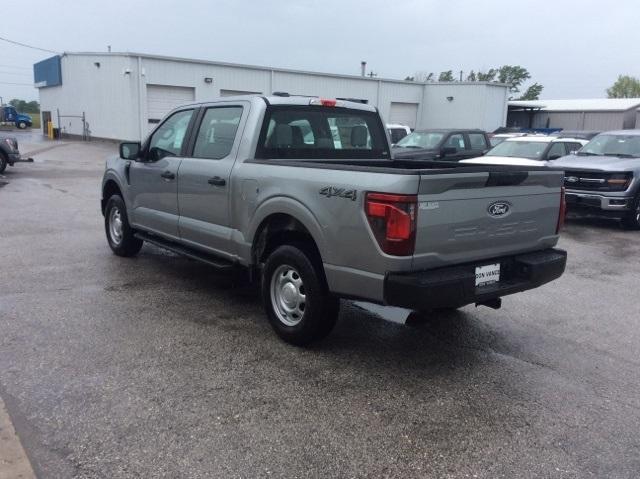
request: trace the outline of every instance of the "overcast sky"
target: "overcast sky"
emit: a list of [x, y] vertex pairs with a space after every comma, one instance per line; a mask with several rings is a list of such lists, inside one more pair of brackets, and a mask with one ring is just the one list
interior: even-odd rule
[[[543, 98], [586, 98], [606, 96], [605, 90], [621, 74], [640, 76], [640, 0], [511, 1], [497, 0], [297, 0], [111, 0], [105, 1], [2, 1], [0, 36], [56, 51], [106, 51], [108, 44], [115, 51], [128, 51], [335, 73], [358, 74], [361, 60], [367, 60], [370, 69], [385, 78], [403, 78], [418, 71], [483, 70], [504, 64], [521, 65], [530, 71], [534, 80], [544, 85]], [[11, 85], [7, 83], [33, 84], [32, 64], [51, 55], [0, 42], [0, 95], [5, 100], [15, 97], [37, 100], [37, 90], [29, 86]]]

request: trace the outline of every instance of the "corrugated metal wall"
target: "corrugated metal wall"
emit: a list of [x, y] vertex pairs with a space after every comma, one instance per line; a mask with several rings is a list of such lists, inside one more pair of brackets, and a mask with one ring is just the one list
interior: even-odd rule
[[[63, 57], [63, 86], [39, 90], [44, 111], [51, 107], [53, 117], [57, 106], [66, 111], [87, 112], [93, 136], [117, 139], [142, 139], [146, 134], [148, 126], [147, 85], [194, 88], [196, 101], [212, 100], [228, 90], [257, 92], [269, 94], [275, 91], [284, 91], [295, 94], [358, 99], [378, 107], [385, 122], [389, 117], [392, 102], [417, 105], [416, 128], [457, 127], [474, 127], [490, 131], [505, 124], [507, 90], [505, 86], [470, 83], [424, 84], [399, 81], [298, 72], [291, 72], [241, 66], [214, 64], [193, 61], [130, 56], [122, 54], [70, 54]], [[74, 133], [81, 134], [76, 125], [69, 125]], [[452, 95], [452, 102], [446, 99]]]
[[614, 130], [628, 128], [635, 128], [635, 110], [630, 110], [627, 112], [548, 112], [543, 111], [535, 113], [533, 123], [533, 128], [560, 128], [570, 130], [580, 130], [603, 131]]
[[59, 126], [57, 122], [56, 108], [60, 110], [60, 115], [81, 115], [84, 110], [93, 137], [124, 139], [137, 139], [139, 134], [137, 124], [138, 114], [136, 97], [134, 93], [137, 84], [136, 75], [124, 73], [127, 69], [133, 72], [132, 58], [122, 56], [84, 56], [66, 55], [61, 58], [62, 85], [39, 89], [41, 111], [50, 111], [54, 126], [59, 127], [69, 134], [82, 135], [82, 121], [77, 118], [61, 118]]

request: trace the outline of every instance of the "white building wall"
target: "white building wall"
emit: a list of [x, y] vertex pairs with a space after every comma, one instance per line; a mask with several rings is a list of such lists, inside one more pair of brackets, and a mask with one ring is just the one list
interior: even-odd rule
[[[41, 107], [41, 111], [50, 111], [54, 127], [61, 128], [67, 134], [82, 135], [82, 120], [78, 118], [64, 118], [65, 114], [81, 116], [84, 111], [93, 137], [129, 139], [135, 137], [138, 114], [136, 107], [137, 103], [135, 95], [136, 77], [133, 71], [131, 58], [122, 56], [104, 55], [80, 56], [66, 55], [61, 58], [62, 85], [53, 87], [40, 88], [39, 92]], [[58, 125], [57, 109], [62, 117]], [[126, 69], [132, 70], [130, 74], [124, 74]]]
[[[471, 83], [431, 83], [427, 84], [304, 72], [298, 72], [247, 66], [218, 64], [179, 59], [147, 57], [130, 54], [68, 54], [62, 57], [63, 84], [59, 87], [41, 88], [40, 95], [43, 111], [51, 110], [55, 120], [55, 108], [67, 113], [87, 113], [92, 136], [113, 139], [143, 139], [149, 129], [146, 88], [147, 84], [195, 88], [195, 101], [200, 102], [220, 97], [220, 90], [258, 92], [268, 95], [276, 90], [303, 95], [361, 99], [378, 108], [384, 120], [389, 120], [391, 102], [417, 104], [417, 128], [474, 127], [490, 131], [505, 124], [507, 91], [506, 86]], [[70, 133], [81, 134], [81, 127], [74, 121], [61, 123]], [[205, 82], [205, 78], [212, 78], [212, 83]], [[95, 67], [94, 62], [100, 62], [100, 68]]]
[[488, 131], [492, 131], [506, 123], [507, 88], [500, 85], [490, 85], [467, 82], [435, 83], [426, 85], [425, 94], [419, 128], [478, 128]]

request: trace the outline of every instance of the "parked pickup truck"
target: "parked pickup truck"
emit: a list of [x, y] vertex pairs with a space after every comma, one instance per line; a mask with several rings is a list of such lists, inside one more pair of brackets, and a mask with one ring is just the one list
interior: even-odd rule
[[565, 183], [569, 208], [575, 211], [584, 211], [621, 219], [623, 226], [629, 229], [640, 230], [640, 130], [622, 130], [602, 133], [596, 136], [574, 155], [565, 156], [555, 161], [552, 166], [565, 169]]
[[364, 104], [304, 97], [229, 97], [208, 103], [188, 105], [174, 110], [143, 143], [129, 142], [120, 144], [120, 158], [108, 159], [102, 185], [102, 207], [108, 244], [117, 256], [137, 255], [145, 241], [207, 263], [222, 271], [242, 266], [252, 279], [260, 281], [262, 298], [270, 324], [283, 339], [299, 346], [327, 335], [337, 320], [340, 296], [419, 310], [454, 307], [475, 303], [498, 308], [502, 296], [533, 288], [559, 277], [565, 269], [566, 252], [554, 248], [563, 219], [562, 172], [546, 168], [502, 166], [461, 166], [448, 162], [392, 161], [388, 138], [376, 108]]

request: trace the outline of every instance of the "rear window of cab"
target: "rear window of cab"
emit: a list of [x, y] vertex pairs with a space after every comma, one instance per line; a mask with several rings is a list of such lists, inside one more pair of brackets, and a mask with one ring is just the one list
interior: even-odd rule
[[336, 107], [312, 106], [272, 106], [267, 109], [260, 135], [256, 156], [260, 159], [389, 159], [390, 155], [385, 130], [379, 117], [375, 112]]

